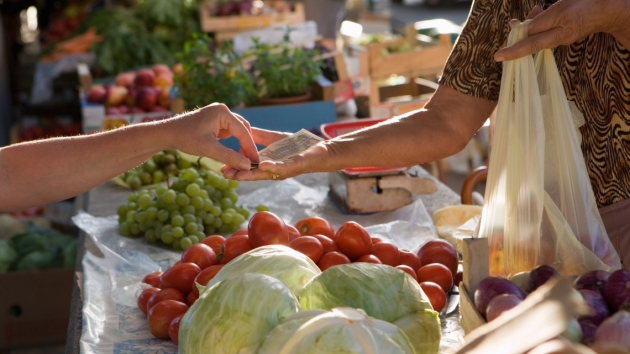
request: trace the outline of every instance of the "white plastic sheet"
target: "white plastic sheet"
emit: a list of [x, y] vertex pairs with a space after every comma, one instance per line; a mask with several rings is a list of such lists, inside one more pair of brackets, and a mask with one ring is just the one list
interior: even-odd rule
[[[117, 231], [117, 217], [95, 217], [82, 211], [73, 218], [76, 225], [85, 231], [105, 256], [101, 258], [87, 252], [82, 261], [84, 272], [83, 297], [83, 326], [80, 345], [82, 353], [177, 353], [177, 347], [171, 341], [156, 339], [149, 333], [147, 319], [136, 306], [136, 297], [145, 285], [140, 282], [147, 273], [166, 269], [179, 259], [180, 253], [164, 248], [148, 244], [142, 239], [133, 239], [120, 236]], [[248, 184], [247, 187], [251, 192], [245, 194], [240, 190], [239, 204], [251, 209], [260, 204], [266, 205], [286, 222], [292, 224], [307, 216], [316, 215], [326, 218], [337, 228], [345, 221], [354, 220], [365, 226], [371, 235], [392, 241], [400, 247], [417, 251], [422, 244], [436, 235], [432, 220], [420, 199], [411, 204], [396, 211], [366, 215], [343, 215], [328, 196], [328, 187], [322, 184], [309, 187], [293, 179], [271, 183]], [[443, 350], [458, 347], [459, 336], [463, 334], [456, 314], [442, 319], [444, 337], [442, 343]]]

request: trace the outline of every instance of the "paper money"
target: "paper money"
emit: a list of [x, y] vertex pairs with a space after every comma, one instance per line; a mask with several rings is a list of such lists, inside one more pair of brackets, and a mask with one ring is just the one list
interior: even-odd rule
[[305, 151], [323, 140], [323, 139], [306, 130], [303, 129], [290, 136], [275, 142], [271, 144], [259, 152], [260, 161], [282, 161], [299, 154]]

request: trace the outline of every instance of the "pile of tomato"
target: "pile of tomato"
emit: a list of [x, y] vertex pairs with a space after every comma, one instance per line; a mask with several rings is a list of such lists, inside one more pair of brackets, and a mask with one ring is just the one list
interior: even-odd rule
[[196, 283], [205, 287], [224, 265], [240, 255], [260, 246], [276, 244], [286, 245], [306, 255], [323, 271], [333, 266], [355, 262], [365, 262], [392, 266], [407, 273], [417, 280], [436, 311], [441, 311], [446, 302], [446, 295], [462, 273], [457, 273], [458, 257], [453, 246], [444, 240], [432, 240], [423, 245], [417, 254], [375, 237], [371, 237], [364, 227], [353, 221], [346, 222], [336, 231], [326, 219], [318, 217], [308, 217], [297, 222], [295, 226], [289, 225], [276, 215], [267, 211], [257, 212], [250, 220], [247, 229], [239, 230], [227, 239], [220, 235], [212, 235], [185, 250], [180, 260], [167, 270], [148, 274], [142, 282], [151, 286], [141, 292], [137, 301], [139, 309], [147, 315], [150, 331], [155, 337], [172, 340], [178, 344], [179, 322], [188, 309], [200, 297]]

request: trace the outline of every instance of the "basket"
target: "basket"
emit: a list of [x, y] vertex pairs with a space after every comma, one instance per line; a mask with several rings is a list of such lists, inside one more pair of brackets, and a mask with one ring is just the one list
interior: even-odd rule
[[[386, 120], [383, 118], [373, 118], [371, 119], [365, 119], [342, 122], [326, 123], [321, 125], [320, 129], [324, 138], [330, 139], [359, 130], [366, 127], [374, 125]], [[366, 175], [377, 175], [394, 174], [406, 171], [409, 167], [395, 168], [358, 167], [347, 168], [342, 170], [342, 172], [351, 176]]]

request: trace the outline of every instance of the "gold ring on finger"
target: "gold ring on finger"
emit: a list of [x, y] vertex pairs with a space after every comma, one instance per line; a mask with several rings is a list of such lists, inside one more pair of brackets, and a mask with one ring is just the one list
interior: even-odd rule
[[275, 180], [279, 178], [281, 176], [277, 174], [272, 174], [272, 180]]

